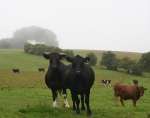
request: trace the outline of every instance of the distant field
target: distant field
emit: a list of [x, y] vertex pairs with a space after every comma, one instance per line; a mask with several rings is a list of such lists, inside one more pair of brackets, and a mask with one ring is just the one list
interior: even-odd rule
[[[56, 109], [52, 109], [52, 101], [51, 94], [49, 90], [45, 85], [44, 80], [45, 73], [39, 73], [37, 70], [38, 67], [43, 67], [47, 68], [48, 62], [43, 57], [26, 54], [21, 50], [0, 50], [0, 118], [86, 118], [85, 112], [82, 112], [81, 115], [76, 115], [71, 109], [64, 109], [62, 105], [62, 99], [60, 102], [60, 107]], [[97, 67], [94, 68], [96, 75], [96, 80], [91, 93], [91, 106], [93, 113], [93, 118], [147, 118], [147, 115], [150, 114], [150, 78], [146, 77], [141, 77], [128, 75], [124, 73], [117, 72], [100, 69]], [[100, 82], [101, 79], [111, 79], [113, 83], [120, 81], [125, 83], [132, 84], [132, 80], [135, 79], [139, 80], [139, 83], [148, 89], [143, 97], [139, 101], [136, 108], [134, 108], [131, 101], [125, 101], [125, 107], [123, 107], [119, 104], [118, 106], [114, 100], [112, 88], [106, 88], [101, 85]], [[120, 57], [125, 56], [129, 56], [136, 59], [140, 57], [140, 54], [136, 53], [131, 54], [116, 52]], [[21, 74], [15, 74], [10, 71], [12, 67], [21, 68]], [[83, 51], [76, 51], [74, 52], [85, 55], [87, 53]], [[71, 98], [72, 97], [68, 96], [70, 105], [71, 103]], [[95, 53], [98, 55], [101, 53], [97, 52]]]

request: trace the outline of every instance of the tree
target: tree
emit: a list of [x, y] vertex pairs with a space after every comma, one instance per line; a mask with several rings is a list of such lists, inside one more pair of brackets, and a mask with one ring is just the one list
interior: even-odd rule
[[58, 42], [56, 38], [56, 35], [51, 31], [50, 30], [35, 26], [31, 26], [29, 27], [25, 27], [18, 30], [14, 33], [12, 38], [8, 38], [3, 40], [4, 41], [9, 42], [9, 43], [11, 46], [11, 48], [24, 48], [24, 44], [28, 42], [29, 41], [34, 41], [38, 43], [38, 44], [42, 44], [52, 47], [58, 47]]
[[130, 73], [131, 66], [136, 63], [135, 62], [135, 61], [130, 59], [129, 57], [125, 57], [119, 60], [119, 68], [121, 68], [125, 70], [129, 73]]
[[136, 64], [132, 64], [130, 69], [130, 73], [128, 74], [139, 75], [141, 76], [143, 73], [143, 69], [141, 68], [141, 64], [139, 63], [134, 63]]
[[143, 70], [149, 72], [150, 72], [150, 52], [146, 53], [144, 53], [141, 57], [139, 62], [141, 65]]
[[7, 41], [7, 39], [3, 39], [1, 40], [0, 41], [0, 48], [5, 49], [11, 48], [11, 46], [10, 42]]
[[90, 59], [89, 63], [91, 66], [95, 66], [97, 62], [97, 57], [94, 53], [90, 52], [92, 53], [88, 53], [87, 55]]
[[110, 51], [103, 53], [101, 63], [101, 65], [105, 66], [108, 70], [117, 70], [118, 64], [118, 59], [117, 59], [115, 54]]
[[24, 46], [24, 52], [37, 55], [41, 55], [45, 52], [62, 52], [60, 48], [54, 47], [50, 47], [43, 44], [39, 44], [33, 45], [29, 43], [26, 43]]

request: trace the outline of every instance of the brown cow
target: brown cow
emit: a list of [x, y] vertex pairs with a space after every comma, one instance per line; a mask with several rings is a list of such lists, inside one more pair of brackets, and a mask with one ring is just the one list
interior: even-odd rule
[[131, 99], [133, 102], [133, 106], [136, 106], [136, 102], [140, 97], [144, 95], [144, 90], [145, 90], [147, 89], [141, 86], [133, 85], [127, 85], [119, 84], [119, 83], [115, 85], [114, 88], [114, 93], [115, 97], [120, 97], [120, 101], [123, 107], [124, 105], [124, 104], [123, 100], [127, 100]]

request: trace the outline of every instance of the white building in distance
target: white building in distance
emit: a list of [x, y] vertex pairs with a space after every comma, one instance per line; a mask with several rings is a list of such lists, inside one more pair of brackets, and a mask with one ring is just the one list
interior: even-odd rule
[[39, 44], [45, 44], [45, 42], [42, 42], [34, 40], [27, 40], [27, 43], [34, 45]]

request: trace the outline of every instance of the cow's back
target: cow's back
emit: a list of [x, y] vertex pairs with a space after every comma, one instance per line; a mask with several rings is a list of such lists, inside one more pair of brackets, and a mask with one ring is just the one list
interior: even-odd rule
[[66, 82], [68, 86], [68, 88], [72, 89], [72, 90], [77, 92], [79, 93], [89, 90], [92, 86], [94, 82], [95, 78], [95, 75], [93, 70], [90, 66], [86, 65], [82, 71], [80, 75], [77, 75], [75, 74], [73, 68], [72, 70], [70, 65], [67, 71], [66, 70], [67, 74], [67, 80]]

